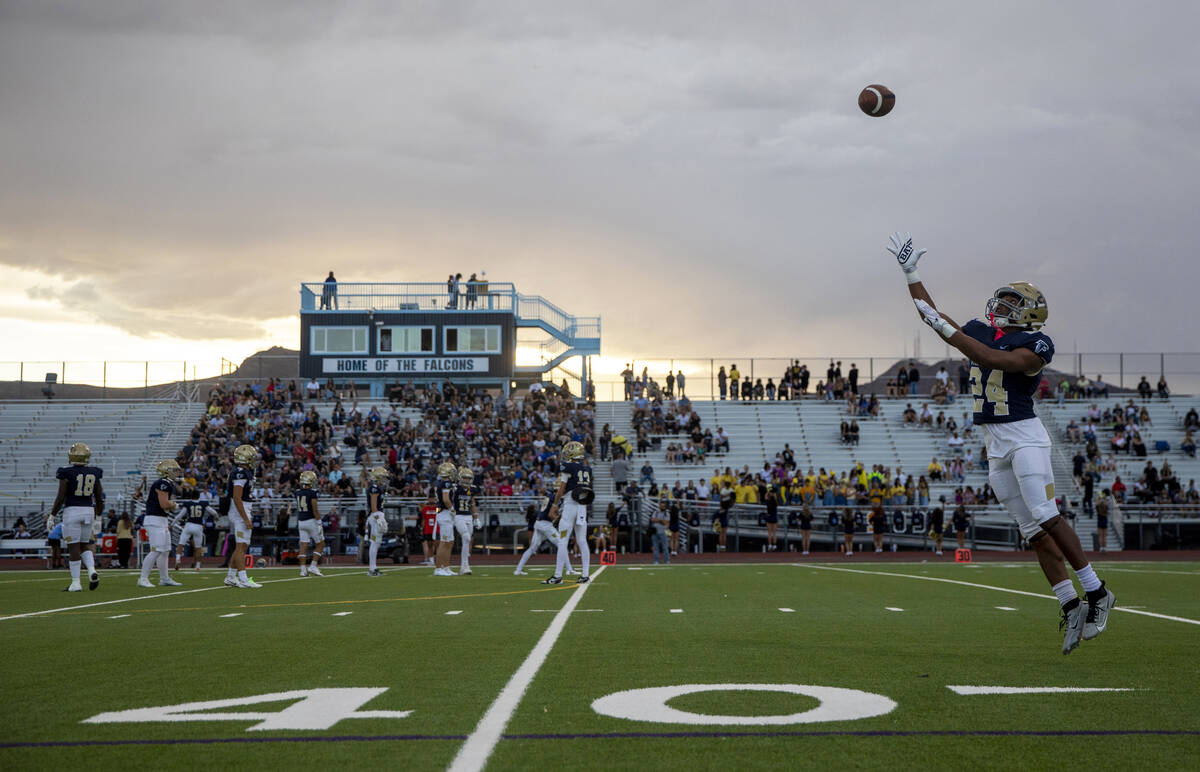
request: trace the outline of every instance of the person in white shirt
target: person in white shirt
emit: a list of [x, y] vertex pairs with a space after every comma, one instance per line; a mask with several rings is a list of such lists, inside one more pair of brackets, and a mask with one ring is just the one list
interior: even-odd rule
[[960, 452], [964, 446], [964, 440], [959, 436], [957, 432], [954, 432], [947, 441], [947, 445], [951, 452]]

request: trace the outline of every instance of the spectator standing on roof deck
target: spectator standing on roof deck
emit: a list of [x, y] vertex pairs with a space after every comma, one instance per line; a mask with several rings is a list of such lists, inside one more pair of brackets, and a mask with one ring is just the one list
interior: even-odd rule
[[320, 310], [336, 310], [338, 307], [337, 294], [337, 282], [331, 269], [327, 278], [324, 280], [320, 305]]

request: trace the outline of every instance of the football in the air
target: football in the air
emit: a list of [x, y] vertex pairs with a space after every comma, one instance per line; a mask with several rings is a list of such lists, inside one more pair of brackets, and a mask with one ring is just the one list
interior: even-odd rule
[[873, 84], [864, 88], [860, 93], [858, 100], [859, 107], [865, 114], [875, 117], [881, 117], [887, 115], [895, 105], [895, 94], [885, 86]]

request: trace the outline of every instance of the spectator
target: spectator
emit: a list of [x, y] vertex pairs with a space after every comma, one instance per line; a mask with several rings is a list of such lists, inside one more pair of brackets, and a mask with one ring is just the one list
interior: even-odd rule
[[478, 291], [478, 281], [475, 273], [472, 273], [466, 283], [466, 309], [472, 309], [476, 306]]
[[1167, 400], [1169, 397], [1169, 388], [1164, 375], [1160, 375], [1157, 385], [1157, 393], [1162, 400]]
[[717, 381], [720, 400], [726, 400], [727, 390], [727, 381], [728, 377], [725, 371], [724, 366], [720, 366], [717, 376]]
[[655, 564], [661, 563], [670, 564], [670, 550], [667, 530], [672, 516], [667, 510], [668, 502], [666, 498], [660, 498], [657, 511], [651, 516], [649, 529], [652, 543], [653, 559]]
[[911, 403], [908, 403], [903, 413], [903, 423], [908, 424], [916, 424], [918, 420], [918, 416], [916, 411], [913, 407]]
[[678, 370], [676, 376], [676, 386], [680, 399], [686, 396], [685, 388], [686, 380], [686, 376], [682, 370]]
[[320, 306], [320, 310], [334, 310], [338, 309], [337, 289], [337, 282], [331, 269], [323, 284]]
[[1181, 448], [1184, 453], [1193, 458], [1196, 456], [1196, 449], [1197, 445], [1190, 428], [1186, 433], [1181, 443]]
[[940, 383], [944, 388], [949, 386], [949, 374], [944, 365], [940, 365], [935, 377], [936, 381]]
[[910, 364], [907, 374], [907, 380], [909, 387], [909, 391], [910, 395], [917, 395], [919, 392], [920, 373], [914, 361], [910, 360]]
[[1200, 426], [1200, 413], [1198, 413], [1195, 407], [1191, 407], [1185, 415], [1183, 425], [1185, 430], [1194, 429]]
[[665, 379], [665, 396], [669, 398], [673, 396], [674, 393], [675, 379], [674, 373], [669, 369]]
[[968, 360], [963, 359], [960, 363], [957, 370], [958, 388], [958, 393], [963, 394], [970, 393], [970, 380]]
[[1109, 394], [1108, 384], [1103, 381], [1103, 376], [1098, 374], [1096, 379], [1093, 383], [1093, 392], [1095, 396], [1108, 398]]
[[729, 372], [730, 390], [731, 399], [736, 400], [739, 398], [739, 383], [741, 376], [736, 364], [731, 364]]
[[944, 469], [935, 456], [927, 468], [929, 480], [933, 482], [941, 482], [944, 478]]
[[640, 470], [640, 479], [639, 481], [641, 485], [647, 485], [655, 483], [654, 469], [648, 458], [647, 458]]
[[1152, 394], [1152, 389], [1148, 381], [1146, 376], [1142, 376], [1140, 381], [1137, 386], [1137, 391], [1143, 399], [1149, 401]]
[[612, 463], [611, 472], [617, 494], [624, 492], [628, 482], [628, 477], [630, 469], [630, 464], [629, 460], [623, 457], [617, 457]]

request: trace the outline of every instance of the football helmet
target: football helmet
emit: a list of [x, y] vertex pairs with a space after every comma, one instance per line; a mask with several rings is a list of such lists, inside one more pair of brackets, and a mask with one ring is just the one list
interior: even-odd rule
[[370, 479], [374, 482], [381, 483], [389, 481], [390, 474], [387, 467], [377, 466], [370, 469], [369, 473]]
[[1018, 281], [998, 288], [988, 302], [986, 308], [987, 319], [992, 326], [998, 328], [1013, 327], [1031, 331], [1039, 330], [1048, 319], [1048, 307], [1043, 293], [1032, 283]]
[[451, 480], [455, 478], [457, 470], [455, 466], [452, 462], [444, 462], [438, 466], [438, 478], [442, 480]]
[[581, 461], [584, 457], [584, 447], [581, 442], [572, 441], [565, 444], [562, 451], [562, 460], [565, 462]]
[[316, 487], [318, 479], [316, 473], [311, 470], [306, 470], [300, 474], [299, 481], [301, 488], [308, 489], [313, 489]]
[[90, 449], [84, 442], [76, 442], [70, 448], [68, 452], [68, 459], [73, 464], [85, 465], [89, 462], [91, 453]]
[[158, 463], [156, 467], [156, 473], [162, 478], [171, 481], [178, 480], [182, 473], [182, 469], [174, 459], [168, 459]]
[[235, 448], [233, 455], [235, 465], [242, 467], [249, 467], [257, 463], [259, 456], [257, 449], [253, 446], [248, 444], [243, 444]]
[[461, 485], [469, 487], [473, 484], [474, 478], [474, 474], [472, 470], [466, 467], [463, 467], [458, 470], [458, 480]]

